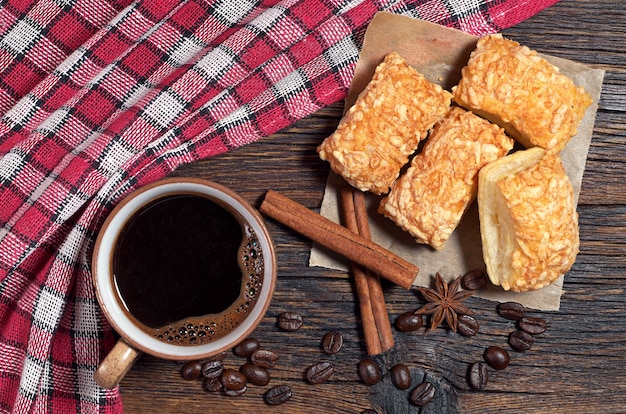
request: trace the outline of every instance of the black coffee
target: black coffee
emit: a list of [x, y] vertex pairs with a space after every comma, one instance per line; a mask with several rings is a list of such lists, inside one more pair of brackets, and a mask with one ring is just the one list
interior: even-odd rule
[[247, 312], [256, 302], [263, 280], [263, 257], [255, 234], [248, 225], [242, 225], [232, 213], [214, 201], [197, 194], [181, 194], [163, 197], [147, 204], [131, 217], [119, 234], [112, 262], [115, 286], [126, 309], [145, 331], [164, 341], [181, 345], [197, 345], [223, 336], [242, 322]]

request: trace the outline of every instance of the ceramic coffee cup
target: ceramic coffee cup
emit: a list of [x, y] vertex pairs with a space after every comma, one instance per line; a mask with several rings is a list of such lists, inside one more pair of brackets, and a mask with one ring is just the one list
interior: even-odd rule
[[[241, 197], [223, 186], [204, 180], [189, 178], [171, 178], [145, 186], [124, 199], [107, 218], [96, 240], [92, 264], [97, 297], [103, 313], [121, 338], [96, 370], [95, 379], [100, 386], [110, 389], [116, 386], [143, 352], [162, 358], [174, 360], [196, 360], [208, 358], [231, 348], [250, 334], [263, 318], [270, 304], [276, 282], [276, 258], [270, 235], [260, 214]], [[187, 280], [187, 273], [196, 275]], [[227, 284], [230, 290], [221, 292]], [[195, 302], [195, 308], [185, 308]], [[176, 296], [179, 291], [185, 294]]]

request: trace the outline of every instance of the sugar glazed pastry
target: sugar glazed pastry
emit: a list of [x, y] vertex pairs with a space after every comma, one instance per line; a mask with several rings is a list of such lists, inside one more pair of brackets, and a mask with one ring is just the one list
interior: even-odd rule
[[559, 152], [577, 132], [577, 128], [592, 100], [590, 96], [582, 87], [578, 87], [555, 67], [529, 48], [514, 41], [503, 38], [501, 34], [493, 34], [480, 39], [467, 64], [462, 70], [462, 78], [457, 86], [452, 89], [455, 102], [505, 128], [507, 133], [527, 148], [538, 146], [548, 150]]
[[483, 253], [489, 277], [494, 284], [511, 291], [526, 291], [540, 288], [550, 284], [570, 269], [574, 262], [579, 248], [578, 216], [575, 209], [573, 189], [558, 154], [549, 153], [540, 148], [531, 148], [502, 158], [484, 167], [479, 174], [478, 202]]
[[394, 183], [388, 196], [381, 201], [379, 212], [392, 220], [399, 226], [416, 238], [417, 242], [431, 245], [434, 249], [442, 249], [476, 195], [478, 182], [478, 172], [484, 165], [506, 155], [512, 148], [513, 140], [506, 136], [503, 129], [459, 107], [453, 107], [450, 112], [433, 130], [421, 153], [414, 158], [408, 171]]
[[358, 97], [354, 105], [347, 112], [340, 122], [335, 132], [327, 138], [317, 149], [320, 158], [329, 162], [332, 169], [353, 186], [363, 191], [370, 191], [376, 194], [383, 194], [388, 192], [391, 185], [397, 178], [402, 167], [408, 163], [408, 157], [416, 150], [421, 139], [425, 137], [434, 124], [448, 112], [451, 101], [451, 94], [437, 85], [430, 82], [413, 68], [397, 53], [391, 51], [377, 67], [372, 79]]

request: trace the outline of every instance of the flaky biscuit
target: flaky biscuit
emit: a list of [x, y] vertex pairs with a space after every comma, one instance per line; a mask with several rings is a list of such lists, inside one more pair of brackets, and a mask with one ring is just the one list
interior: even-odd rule
[[579, 246], [578, 216], [576, 212], [573, 189], [558, 154], [549, 153], [538, 147], [514, 153], [487, 165], [479, 173], [478, 201], [483, 254], [490, 279], [496, 285], [501, 285], [505, 290], [526, 291], [540, 288], [552, 283], [569, 270], [575, 261]]
[[411, 234], [420, 243], [426, 243], [437, 249], [441, 249], [459, 223], [464, 213], [475, 198], [477, 190], [478, 172], [484, 165], [503, 156], [512, 149], [513, 140], [506, 136], [503, 129], [461, 108], [454, 107], [444, 119], [436, 125], [426, 143], [422, 152], [414, 158], [407, 172], [394, 183], [388, 196], [381, 201], [379, 212], [392, 220], [403, 229]]
[[353, 186], [361, 190], [381, 194], [388, 192], [390, 186], [398, 176], [401, 168], [408, 163], [408, 157], [416, 150], [421, 139], [425, 137], [432, 126], [448, 112], [451, 101], [451, 94], [426, 79], [414, 69], [397, 53], [391, 52], [377, 67], [372, 79], [340, 122], [335, 132], [323, 141], [317, 150], [321, 159], [328, 161], [332, 169]]
[[592, 100], [590, 96], [582, 87], [578, 87], [556, 67], [528, 48], [499, 34], [493, 34], [480, 39], [467, 64], [462, 70], [462, 77], [459, 83], [453, 90], [455, 102], [505, 128], [508, 133], [527, 148], [537, 146], [559, 152], [577, 132], [577, 128]]

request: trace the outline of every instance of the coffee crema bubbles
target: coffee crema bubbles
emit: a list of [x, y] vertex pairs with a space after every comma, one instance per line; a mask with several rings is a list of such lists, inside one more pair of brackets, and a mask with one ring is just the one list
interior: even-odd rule
[[178, 345], [201, 345], [225, 336], [242, 323], [248, 313], [255, 305], [263, 285], [264, 265], [263, 251], [253, 230], [242, 218], [206, 197], [194, 194], [171, 195], [154, 201], [141, 208], [126, 224], [120, 233], [113, 258], [114, 281], [117, 291], [129, 315], [142, 330], [162, 341]]
[[[242, 250], [242, 259], [246, 269], [247, 279], [243, 288], [242, 297], [228, 309], [217, 314], [210, 314], [202, 317], [188, 318], [178, 323], [170, 324], [165, 327], [157, 328], [152, 335], [163, 341], [180, 345], [199, 345], [224, 336], [239, 325], [248, 311], [257, 303], [257, 292], [262, 288], [263, 265], [263, 257], [262, 252], [258, 247], [258, 243], [251, 229], [246, 227], [250, 235], [247, 242]], [[233, 317], [237, 314], [241, 317]]]

